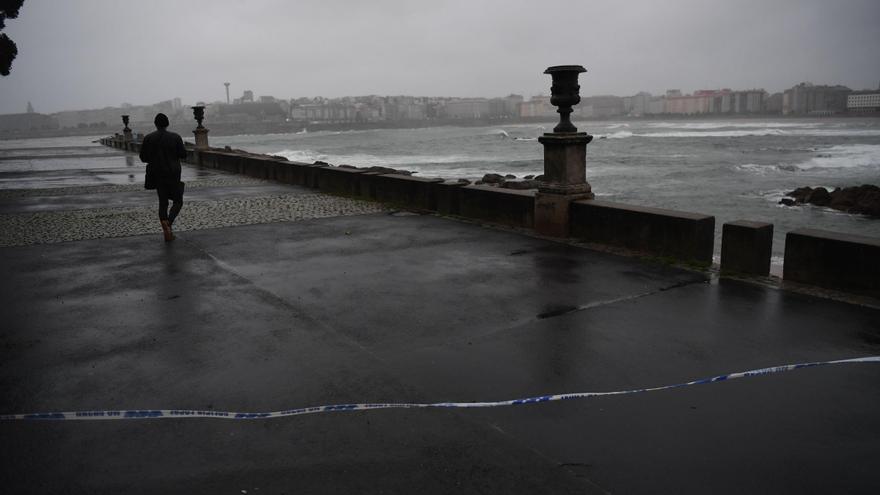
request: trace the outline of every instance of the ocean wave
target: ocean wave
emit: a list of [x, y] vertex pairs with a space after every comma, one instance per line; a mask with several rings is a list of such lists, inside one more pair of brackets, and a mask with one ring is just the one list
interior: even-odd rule
[[714, 121], [712, 122], [660, 122], [647, 124], [650, 128], [698, 129], [742, 128], [814, 128], [824, 125], [820, 122], [720, 122]]
[[792, 189], [773, 189], [771, 190], [765, 190], [757, 191], [753, 193], [749, 193], [742, 195], [745, 197], [762, 199], [774, 204], [778, 204], [782, 198], [786, 197], [786, 193], [790, 192]]
[[780, 173], [787, 173], [796, 172], [800, 170], [798, 166], [790, 164], [765, 164], [763, 165], [751, 163], [747, 163], [733, 166], [734, 170], [760, 175], [764, 175]]
[[414, 166], [430, 164], [443, 164], [488, 162], [511, 161], [498, 158], [490, 158], [461, 155], [395, 155], [383, 156], [367, 154], [343, 154], [337, 155], [321, 153], [311, 150], [295, 150], [285, 149], [270, 154], [282, 156], [292, 161], [310, 163], [317, 161], [322, 161], [336, 165], [344, 164], [361, 167], [380, 166]]
[[630, 124], [626, 123], [613, 123], [615, 124], [610, 124], [606, 127], [609, 129], [615, 129], [622, 128], [626, 127], [626, 128], [630, 127]]
[[691, 138], [714, 137], [787, 136], [846, 137], [873, 137], [880, 136], [880, 129], [875, 130], [870, 129], [783, 129], [768, 127], [751, 129], [715, 131], [701, 131], [693, 130], [685, 131], [651, 132], [632, 135], [636, 137], [663, 138]]
[[595, 137], [597, 138], [618, 139], [622, 139], [632, 137], [633, 133], [630, 131], [622, 130], [624, 131], [618, 131], [607, 134], [596, 134]]
[[681, 131], [659, 132], [639, 134], [634, 135], [637, 137], [663, 138], [690, 138], [713, 137], [737, 137], [760, 136], [776, 136], [789, 135], [789, 133], [781, 129], [769, 128], [764, 129], [742, 130], [714, 131]]
[[804, 162], [797, 164], [798, 168], [807, 170], [812, 169], [829, 169], [852, 168], [870, 167], [880, 169], [880, 145], [853, 144], [851, 145], [838, 145], [819, 150], [816, 156]]
[[752, 173], [756, 173], [760, 175], [766, 175], [770, 171], [771, 167], [766, 165], [752, 164], [754, 163], [749, 163], [745, 164], [734, 165], [734, 169], [739, 171]]
[[312, 163], [316, 161], [326, 161], [327, 155], [322, 154], [309, 150], [293, 150], [285, 149], [283, 150], [271, 153], [274, 155], [283, 156], [289, 160], [295, 162]]

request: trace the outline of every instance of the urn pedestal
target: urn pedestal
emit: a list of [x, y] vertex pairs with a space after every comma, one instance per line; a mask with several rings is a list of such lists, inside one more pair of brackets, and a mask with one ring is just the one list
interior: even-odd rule
[[535, 197], [535, 230], [540, 234], [555, 237], [567, 237], [569, 233], [569, 208], [572, 201], [583, 199], [593, 199], [594, 195], [591, 190], [591, 186], [586, 180], [585, 162], [586, 158], [586, 145], [592, 140], [592, 136], [582, 133], [548, 133], [538, 139], [544, 146], [544, 178]]
[[204, 118], [204, 113], [205, 107], [201, 105], [192, 106], [194, 117], [197, 122], [197, 128], [193, 132], [195, 139], [195, 147], [198, 149], [209, 149], [208, 136], [209, 130], [201, 125]]
[[198, 149], [209, 149], [208, 134], [209, 130], [203, 127], [201, 128], [196, 128], [193, 132], [195, 139], [195, 147]]
[[129, 115], [122, 115], [122, 120], [124, 124], [123, 134], [123, 141], [127, 143], [133, 141], [133, 137], [132, 130], [128, 127], [129, 121]]
[[577, 130], [570, 120], [572, 106], [580, 102], [579, 89], [577, 82], [578, 74], [586, 71], [583, 67], [574, 65], [549, 67], [545, 72], [553, 77], [551, 103], [559, 108], [560, 123], [554, 128], [554, 132], [545, 134], [537, 139], [544, 147], [544, 176], [539, 186], [535, 199], [534, 226], [538, 233], [553, 237], [567, 237], [570, 231], [569, 224], [569, 213], [571, 201], [594, 198], [590, 185], [586, 179], [586, 145], [592, 140], [592, 136]]

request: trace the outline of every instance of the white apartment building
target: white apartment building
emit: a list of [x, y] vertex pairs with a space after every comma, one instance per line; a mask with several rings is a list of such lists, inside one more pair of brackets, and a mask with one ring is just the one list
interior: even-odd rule
[[876, 93], [858, 93], [850, 94], [847, 99], [847, 110], [855, 112], [880, 111], [880, 92]]

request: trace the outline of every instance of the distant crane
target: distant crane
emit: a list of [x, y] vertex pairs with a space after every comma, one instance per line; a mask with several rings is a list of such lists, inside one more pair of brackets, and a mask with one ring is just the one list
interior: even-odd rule
[[222, 83], [224, 84], [226, 90], [226, 94], [227, 104], [231, 103], [230, 102], [229, 93], [229, 88], [230, 84], [231, 83], [227, 82]]

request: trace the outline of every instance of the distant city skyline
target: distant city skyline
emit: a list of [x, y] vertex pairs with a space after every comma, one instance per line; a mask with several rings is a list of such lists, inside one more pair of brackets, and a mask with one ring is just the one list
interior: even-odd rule
[[[68, 108], [52, 111], [44, 111], [29, 100], [25, 103], [26, 107], [22, 111], [1, 112], [5, 114], [29, 113], [33, 112], [47, 114], [66, 112], [94, 110], [106, 108], [119, 108], [151, 106], [163, 101], [174, 101], [177, 108], [181, 106], [188, 107], [198, 104], [231, 104], [240, 102], [243, 96], [237, 96], [230, 84], [228, 103], [225, 90], [222, 96], [214, 99], [200, 98], [188, 101], [178, 96], [161, 98], [160, 100], [151, 102], [138, 102], [126, 101], [90, 108]], [[304, 98], [314, 99], [319, 98], [333, 100], [374, 96], [382, 98], [404, 97], [421, 98], [443, 98], [458, 99], [481, 98], [501, 98], [511, 95], [521, 95], [527, 100], [534, 97], [550, 95], [549, 84], [547, 90], [531, 94], [516, 91], [503, 95], [470, 95], [466, 96], [414, 94], [351, 94], [338, 96], [312, 95], [281, 96], [261, 93], [251, 89], [244, 89], [241, 93], [249, 93], [252, 101], [257, 101], [262, 97], [267, 97], [279, 101], [291, 101]], [[679, 92], [683, 95], [690, 96], [701, 92], [721, 90], [743, 91], [764, 90], [768, 95], [779, 94], [796, 85], [805, 83], [820, 86], [846, 86], [832, 82], [828, 83], [816, 83], [812, 81], [799, 81], [777, 91], [771, 91], [761, 87], [749, 88], [733, 88], [728, 85], [712, 88], [706, 88], [684, 89], [680, 87], [670, 88], [655, 92], [644, 90], [631, 94], [614, 93], [590, 94], [584, 93], [584, 87], [581, 83], [581, 98], [588, 98], [606, 96], [613, 96], [622, 98], [633, 97], [643, 93], [647, 93], [653, 96], [664, 96], [671, 91]], [[880, 84], [872, 88], [848, 88], [854, 91], [880, 91]]]
[[187, 102], [227, 100], [224, 82], [231, 82], [230, 95], [240, 95], [244, 89], [278, 97], [406, 94], [461, 97], [547, 94], [551, 83], [542, 69], [555, 64], [582, 64], [589, 70], [581, 79], [582, 95], [631, 95], [643, 90], [660, 95], [668, 89], [763, 89], [773, 94], [800, 82], [845, 85], [855, 90], [876, 88], [880, 82], [878, 57], [880, 4], [872, 0], [796, 0], [760, 1], [682, 0], [662, 3], [646, 0], [625, 2], [559, 0], [541, 4], [519, 0], [474, 2], [456, 1], [426, 3], [385, 0], [363, 4], [333, 0], [257, 1], [244, 5], [230, 0], [117, 4], [108, 0], [73, 2], [26, 1], [18, 19], [8, 21], [6, 31], [20, 47], [9, 77], [0, 78], [0, 113], [23, 113], [28, 100], [41, 113], [153, 102], [177, 96]]
[[[210, 125], [234, 126], [244, 133], [252, 125], [280, 132], [325, 124], [358, 126], [384, 124], [407, 126], [445, 125], [480, 121], [509, 122], [556, 118], [557, 110], [547, 95], [534, 95], [528, 98], [518, 94], [489, 98], [466, 98], [419, 96], [348, 96], [340, 98], [279, 98], [269, 95], [256, 96], [252, 90], [244, 90], [241, 97], [230, 101], [196, 102]], [[572, 117], [578, 119], [653, 118], [665, 116], [765, 117], [776, 116], [825, 117], [839, 115], [880, 116], [880, 90], [854, 91], [844, 86], [800, 83], [780, 93], [769, 94], [763, 89], [736, 90], [732, 89], [699, 90], [688, 94], [676, 89], [668, 90], [661, 96], [645, 92], [623, 97], [614, 95], [584, 96], [573, 109]], [[24, 134], [54, 132], [68, 133], [84, 129], [110, 129], [118, 125], [121, 115], [134, 125], [151, 127], [154, 116], [160, 111], [179, 124], [192, 123], [192, 112], [179, 97], [147, 105], [130, 105], [58, 112], [49, 114], [35, 113], [29, 103], [27, 112], [22, 114], [0, 114], [0, 137], [20, 136]]]

